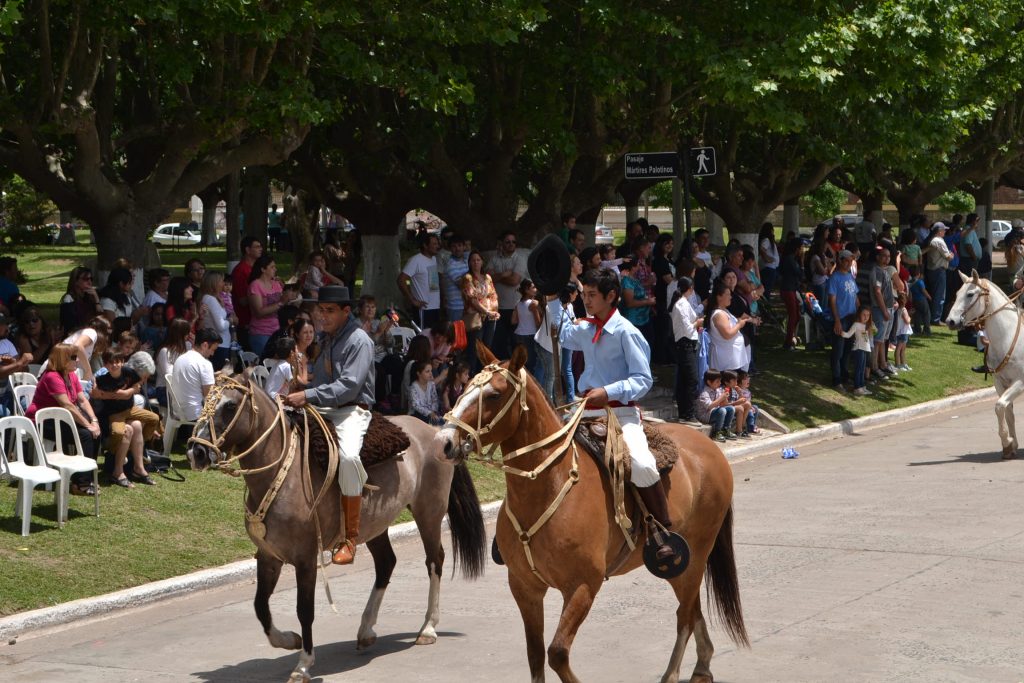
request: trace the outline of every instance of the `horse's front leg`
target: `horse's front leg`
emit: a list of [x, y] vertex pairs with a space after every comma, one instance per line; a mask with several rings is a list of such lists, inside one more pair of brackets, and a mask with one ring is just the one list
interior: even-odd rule
[[269, 605], [269, 600], [275, 589], [280, 576], [283, 564], [280, 560], [260, 551], [257, 555], [257, 589], [254, 601], [254, 608], [257, 616], [271, 645], [275, 647], [294, 650], [301, 648], [301, 638], [295, 632], [280, 632], [274, 624]]
[[367, 542], [366, 545], [373, 558], [375, 567], [375, 577], [374, 586], [363, 613], [361, 622], [357, 636], [357, 649], [362, 650], [375, 644], [377, 636], [373, 628], [377, 621], [379, 609], [397, 561], [387, 531]]
[[569, 662], [569, 654], [572, 644], [580, 626], [587, 616], [600, 587], [600, 578], [594, 585], [583, 583], [563, 590], [563, 609], [555, 635], [548, 649], [549, 664], [558, 675], [563, 683], [580, 683], [580, 679], [572, 672]]
[[545, 677], [544, 608], [544, 597], [547, 591], [547, 587], [535, 579], [532, 575], [523, 580], [511, 570], [508, 576], [510, 589], [521, 613], [524, 625], [528, 660], [531, 676], [531, 683], [544, 683]]
[[289, 683], [311, 683], [310, 670], [315, 661], [313, 650], [312, 627], [314, 617], [316, 578], [317, 567], [314, 561], [296, 566], [295, 571], [297, 587], [297, 615], [301, 626], [302, 636], [302, 650], [299, 656], [299, 661], [289, 679]]
[[1002, 459], [1009, 459], [1016, 456], [1017, 444], [1013, 411], [1013, 402], [1024, 390], [1024, 381], [1016, 380], [1001, 392], [995, 406], [999, 434], [1002, 445]]

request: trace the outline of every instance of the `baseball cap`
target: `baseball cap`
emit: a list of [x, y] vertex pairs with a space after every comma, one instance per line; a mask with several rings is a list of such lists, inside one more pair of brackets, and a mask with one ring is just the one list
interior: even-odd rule
[[849, 250], [843, 249], [837, 255], [838, 259], [853, 258], [853, 255]]

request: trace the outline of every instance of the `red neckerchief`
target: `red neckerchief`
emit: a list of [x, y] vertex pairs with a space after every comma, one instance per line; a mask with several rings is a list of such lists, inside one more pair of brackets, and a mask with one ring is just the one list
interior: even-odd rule
[[603, 332], [604, 327], [607, 323], [617, 312], [617, 308], [613, 307], [610, 313], [603, 321], [595, 317], [586, 317], [584, 320], [593, 324], [596, 325], [596, 330], [591, 342], [596, 344], [599, 340]]

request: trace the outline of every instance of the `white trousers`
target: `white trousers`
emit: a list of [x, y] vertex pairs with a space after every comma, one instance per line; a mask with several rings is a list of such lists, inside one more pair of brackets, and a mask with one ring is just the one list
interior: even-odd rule
[[[620, 424], [624, 442], [629, 450], [631, 461], [631, 482], [639, 488], [645, 488], [660, 482], [660, 477], [657, 467], [655, 458], [651, 452], [642, 425], [640, 411], [638, 407], [621, 407], [612, 409]], [[584, 411], [584, 417], [600, 417], [605, 415], [605, 409]]]
[[359, 456], [363, 441], [371, 420], [371, 412], [358, 406], [348, 406], [343, 408], [318, 408], [319, 412], [334, 425], [339, 441], [339, 456], [338, 477], [342, 495], [347, 496], [360, 496], [368, 477]]

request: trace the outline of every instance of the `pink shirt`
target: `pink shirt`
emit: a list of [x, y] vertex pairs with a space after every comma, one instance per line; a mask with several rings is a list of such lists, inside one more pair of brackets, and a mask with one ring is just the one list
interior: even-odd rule
[[40, 377], [31, 403], [26, 410], [26, 417], [33, 420], [36, 412], [41, 409], [61, 406], [55, 396], [66, 395], [72, 404], [77, 404], [78, 395], [83, 391], [76, 374], [72, 372], [67, 380], [55, 370], [48, 370]]
[[[271, 305], [280, 301], [283, 288], [280, 282], [273, 280], [269, 290], [264, 289], [261, 281], [257, 279], [250, 283], [248, 291], [250, 295], [259, 295], [263, 307]], [[254, 313], [249, 326], [249, 333], [259, 335], [270, 335], [278, 330], [279, 324], [276, 313], [258, 318]]]

